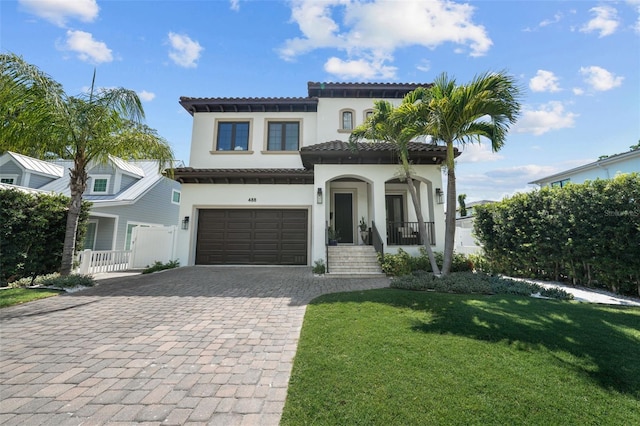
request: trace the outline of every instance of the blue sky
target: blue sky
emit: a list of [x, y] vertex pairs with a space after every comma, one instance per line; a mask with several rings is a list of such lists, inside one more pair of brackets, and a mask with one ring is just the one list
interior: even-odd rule
[[467, 193], [467, 202], [483, 199], [497, 199], [529, 188], [529, 181], [595, 160], [600, 156], [625, 152], [640, 139], [640, 0], [612, 1], [394, 1], [316, 0], [270, 1], [220, 0], [216, 1], [0, 0], [0, 51], [19, 54], [61, 83], [70, 96], [87, 90], [95, 67], [98, 86], [134, 89], [142, 98], [148, 124], [171, 143], [177, 158], [188, 162], [192, 118], [178, 105], [179, 97], [305, 97], [307, 81], [360, 82], [430, 82], [443, 71], [465, 84], [477, 74], [504, 69], [516, 77], [524, 92], [522, 116], [509, 133], [505, 147], [494, 155], [485, 144], [466, 147], [458, 162], [458, 193]]

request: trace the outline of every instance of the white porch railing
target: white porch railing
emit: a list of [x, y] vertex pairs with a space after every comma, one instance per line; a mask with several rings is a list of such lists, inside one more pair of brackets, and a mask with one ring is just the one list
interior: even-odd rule
[[131, 253], [132, 252], [129, 250], [95, 251], [88, 249], [78, 253], [78, 261], [79, 265], [77, 273], [85, 275], [106, 272], [122, 271], [129, 269], [129, 265]]

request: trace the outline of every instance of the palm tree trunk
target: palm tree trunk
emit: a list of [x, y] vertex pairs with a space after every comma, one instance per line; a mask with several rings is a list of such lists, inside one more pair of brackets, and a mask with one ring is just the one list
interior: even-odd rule
[[86, 187], [87, 178], [86, 167], [79, 168], [77, 164], [70, 172], [70, 184], [71, 198], [68, 209], [60, 273], [61, 276], [67, 276], [71, 274], [73, 267], [78, 222], [82, 206], [82, 196]]
[[427, 252], [434, 275], [440, 275], [440, 271], [435, 259], [430, 243], [427, 239], [427, 231], [422, 212], [422, 209], [417, 196], [416, 190], [411, 177], [409, 173], [406, 173], [406, 180], [418, 221], [419, 232], [421, 239], [420, 243], [424, 246]]
[[454, 155], [453, 142], [447, 142], [447, 193], [445, 225], [445, 240], [443, 266], [441, 273], [444, 277], [450, 273], [453, 257], [455, 236], [456, 192], [456, 185]]

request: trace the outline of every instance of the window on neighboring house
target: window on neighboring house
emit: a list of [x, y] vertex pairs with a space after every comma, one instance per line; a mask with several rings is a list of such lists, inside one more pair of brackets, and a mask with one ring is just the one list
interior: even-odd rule
[[268, 134], [267, 151], [298, 151], [299, 147], [300, 133], [300, 122], [268, 122]]
[[108, 180], [107, 178], [96, 178], [94, 179], [93, 180], [93, 185], [92, 192], [95, 193], [103, 193], [107, 192]]
[[249, 122], [218, 122], [217, 137], [216, 149], [219, 151], [241, 151], [239, 150], [247, 151], [249, 144]]
[[563, 187], [567, 185], [570, 181], [570, 179], [568, 178], [566, 179], [565, 179], [557, 181], [551, 183], [551, 187]]
[[181, 192], [176, 190], [173, 190], [172, 193], [172, 203], [175, 204], [180, 204]]
[[345, 110], [341, 112], [341, 130], [349, 131], [353, 130], [354, 126], [354, 122], [353, 120], [354, 116], [354, 112], [351, 110]]
[[14, 184], [14, 178], [0, 178], [0, 183], [9, 184]]
[[97, 221], [92, 220], [87, 223], [87, 228], [84, 241], [83, 249], [87, 249], [94, 250], [95, 246], [97, 231]]

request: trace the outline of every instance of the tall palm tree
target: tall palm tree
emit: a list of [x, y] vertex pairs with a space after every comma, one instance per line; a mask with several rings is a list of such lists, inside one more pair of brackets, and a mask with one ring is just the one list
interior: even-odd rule
[[449, 78], [445, 72], [437, 77], [429, 88], [419, 88], [412, 94], [415, 102], [410, 105], [411, 116], [415, 119], [414, 125], [421, 127], [420, 133], [431, 136], [433, 142], [446, 144], [447, 152], [446, 161], [447, 175], [446, 218], [445, 245], [442, 275], [448, 275], [452, 263], [455, 233], [456, 187], [454, 144], [463, 145], [475, 142], [479, 143], [484, 139], [489, 140], [493, 152], [498, 151], [504, 145], [508, 130], [516, 121], [520, 111], [521, 89], [517, 84], [515, 79], [504, 72], [484, 73], [477, 76], [468, 84], [457, 85], [455, 79]]
[[156, 159], [161, 171], [173, 162], [173, 152], [167, 141], [162, 138], [152, 129], [143, 124], [144, 114], [142, 105], [135, 91], [122, 88], [106, 89], [95, 89], [95, 70], [89, 92], [76, 96], [68, 96], [53, 79], [15, 54], [0, 54], [0, 151], [11, 150], [40, 158], [73, 159], [73, 166], [70, 170], [70, 199], [60, 273], [67, 276], [72, 270], [76, 236], [83, 195], [86, 189], [88, 177], [87, 170], [91, 164], [106, 163], [111, 155], [127, 159]]
[[398, 114], [399, 109], [393, 106], [390, 102], [383, 100], [376, 100], [374, 104], [373, 114], [361, 125], [354, 129], [350, 136], [350, 144], [354, 150], [358, 141], [367, 140], [373, 142], [384, 142], [392, 144], [398, 153], [403, 178], [405, 181], [412, 200], [418, 221], [419, 233], [422, 237], [422, 243], [426, 250], [429, 258], [433, 273], [439, 275], [439, 269], [429, 242], [426, 237], [427, 233], [422, 210], [413, 181], [411, 165], [409, 158], [409, 143], [419, 134], [419, 130], [412, 122], [408, 120], [406, 115]]

